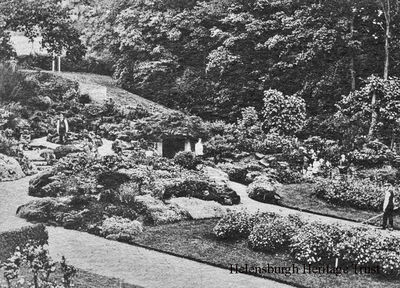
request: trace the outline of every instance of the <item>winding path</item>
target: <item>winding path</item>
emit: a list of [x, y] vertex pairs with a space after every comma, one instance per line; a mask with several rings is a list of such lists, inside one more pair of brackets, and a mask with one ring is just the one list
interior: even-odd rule
[[[70, 263], [78, 268], [100, 275], [121, 279], [123, 282], [148, 288], [189, 288], [200, 288], [205, 287], [212, 288], [233, 287], [237, 288], [258, 287], [285, 288], [290, 286], [253, 276], [242, 274], [230, 274], [229, 270], [220, 268], [158, 252], [135, 246], [109, 240], [85, 233], [72, 230], [68, 230], [58, 227], [48, 227], [49, 237], [49, 250], [53, 259], [59, 259], [63, 254]], [[18, 206], [24, 204], [33, 198], [27, 195], [29, 178], [27, 177], [17, 181], [0, 183], [0, 232], [17, 229], [30, 224], [14, 215]]]
[[232, 189], [241, 197], [241, 203], [238, 205], [231, 206], [227, 209], [234, 210], [245, 210], [250, 213], [263, 212], [273, 212], [280, 215], [285, 216], [291, 214], [296, 214], [300, 216], [305, 220], [310, 221], [318, 221], [323, 223], [334, 224], [340, 224], [344, 226], [359, 226], [366, 227], [370, 229], [376, 230], [376, 233], [381, 233], [382, 235], [391, 234], [400, 237], [400, 230], [391, 231], [387, 230], [382, 230], [374, 226], [369, 225], [356, 222], [333, 218], [334, 217], [323, 216], [305, 212], [301, 212], [295, 209], [288, 208], [256, 201], [248, 197], [247, 191], [247, 186], [234, 182], [228, 180], [228, 176], [223, 172], [217, 169], [207, 167], [207, 172], [209, 176], [217, 182], [225, 182]]

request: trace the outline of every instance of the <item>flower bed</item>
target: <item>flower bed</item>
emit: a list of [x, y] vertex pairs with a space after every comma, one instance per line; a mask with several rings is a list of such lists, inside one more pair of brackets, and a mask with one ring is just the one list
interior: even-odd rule
[[[64, 157], [50, 170], [44, 171], [30, 180], [29, 195], [42, 198], [30, 202], [18, 208], [17, 215], [30, 221], [36, 221], [58, 225], [66, 228], [89, 232], [118, 240], [127, 241], [132, 237], [126, 230], [136, 225], [137, 221], [149, 225], [157, 225], [175, 222], [190, 218], [188, 209], [181, 209], [169, 199], [175, 197], [193, 197], [208, 201], [214, 201], [224, 205], [232, 205], [240, 203], [240, 197], [232, 190], [226, 186], [218, 185], [200, 171], [186, 169], [165, 158], [157, 157], [145, 157], [143, 150], [136, 150], [126, 154], [101, 157], [90, 156], [85, 153], [73, 153]], [[206, 207], [218, 206], [219, 210], [224, 211], [223, 207], [214, 202]], [[208, 213], [212, 217], [221, 217], [223, 213]], [[193, 212], [196, 217], [201, 214]], [[120, 232], [114, 233], [112, 229]], [[140, 233], [140, 228], [135, 232]]]
[[[385, 188], [368, 179], [359, 179], [353, 178], [346, 181], [338, 179], [320, 179], [316, 181], [314, 190], [317, 197], [331, 203], [341, 205], [367, 210], [380, 211], [383, 206], [383, 197], [385, 192]], [[389, 189], [394, 189], [393, 187]]]
[[247, 238], [250, 248], [257, 251], [272, 252], [280, 251], [289, 253], [299, 262], [312, 265], [316, 264], [321, 265], [334, 263], [337, 258], [342, 266], [353, 267], [370, 267], [375, 269], [379, 266], [379, 273], [396, 277], [400, 276], [400, 240], [392, 234], [384, 234], [379, 231], [360, 227], [344, 227], [337, 224], [328, 224], [316, 222], [307, 223], [294, 214], [284, 217], [276, 215], [251, 215], [245, 212], [232, 212], [221, 219], [213, 229], [214, 235], [220, 240]]

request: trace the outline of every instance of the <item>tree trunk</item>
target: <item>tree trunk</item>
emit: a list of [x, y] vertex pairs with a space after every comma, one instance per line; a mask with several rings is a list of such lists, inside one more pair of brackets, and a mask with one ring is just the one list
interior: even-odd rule
[[393, 150], [395, 147], [395, 132], [394, 128], [392, 128], [391, 143], [390, 148]]
[[386, 21], [386, 25], [385, 42], [385, 55], [384, 74], [384, 80], [388, 80], [389, 70], [389, 65], [390, 49], [389, 45], [390, 33], [390, 21]]
[[390, 0], [380, 0], [385, 19], [385, 26], [386, 24], [385, 31], [385, 53], [384, 70], [384, 74], [383, 76], [384, 80], [388, 80], [389, 70], [390, 49], [390, 36], [391, 14], [391, 5]]
[[356, 81], [355, 76], [354, 61], [354, 57], [352, 54], [350, 64], [351, 81], [351, 90], [353, 93], [356, 89]]
[[369, 140], [373, 140], [375, 128], [377, 123], [377, 119], [376, 104], [376, 93], [374, 90], [373, 93], [371, 103], [371, 107], [372, 111], [371, 116], [371, 122], [368, 134], [368, 138]]
[[[354, 52], [352, 47], [351, 52], [350, 68], [351, 82], [351, 91], [355, 91], [356, 89], [356, 80], [355, 76], [354, 59]], [[353, 41], [354, 31], [354, 16], [353, 14], [350, 25], [350, 30], [351, 38]]]

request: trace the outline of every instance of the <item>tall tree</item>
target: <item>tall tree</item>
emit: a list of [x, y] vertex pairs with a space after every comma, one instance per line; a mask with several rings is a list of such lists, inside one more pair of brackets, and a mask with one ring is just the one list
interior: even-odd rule
[[68, 57], [75, 58], [79, 58], [83, 56], [85, 52], [85, 48], [80, 41], [80, 33], [73, 27], [68, 8], [63, 6], [61, 0], [37, 0], [33, 1], [27, 0], [9, 0], [0, 5], [0, 13], [4, 15], [5, 29], [15, 31], [23, 32], [31, 41], [38, 36], [42, 37], [41, 43], [43, 48], [47, 49], [48, 52], [58, 54], [66, 52]]

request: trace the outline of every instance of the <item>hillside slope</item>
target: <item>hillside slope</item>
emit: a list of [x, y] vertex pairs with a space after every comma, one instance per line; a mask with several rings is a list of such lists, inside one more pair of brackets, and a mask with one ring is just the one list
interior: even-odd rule
[[61, 73], [55, 73], [56, 75], [78, 82], [82, 93], [89, 94], [93, 101], [102, 102], [108, 98], [112, 98], [115, 102], [117, 104], [124, 106], [130, 106], [141, 105], [148, 110], [152, 112], [161, 112], [174, 111], [159, 104], [127, 91], [118, 87], [112, 77], [103, 75], [73, 72], [63, 72]]

